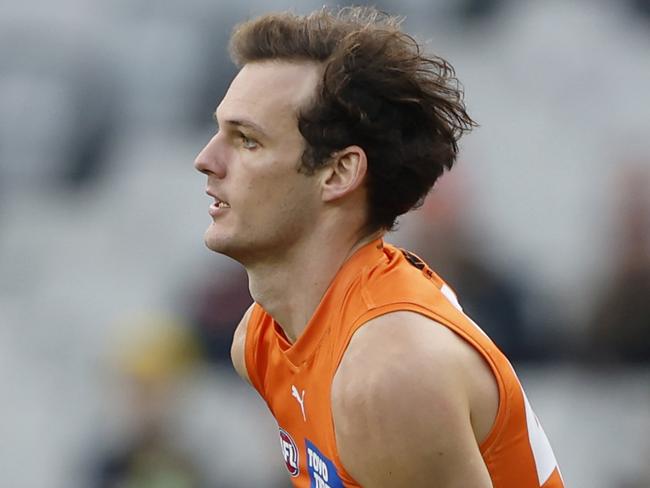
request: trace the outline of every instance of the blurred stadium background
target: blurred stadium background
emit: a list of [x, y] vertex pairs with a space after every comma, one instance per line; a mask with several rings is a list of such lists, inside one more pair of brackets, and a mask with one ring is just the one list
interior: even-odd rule
[[[0, 484], [12, 488], [129, 487], [288, 487], [273, 421], [256, 395], [233, 377], [226, 355], [232, 330], [249, 301], [245, 275], [233, 262], [207, 252], [201, 240], [209, 219], [203, 179], [192, 167], [193, 158], [214, 131], [211, 114], [235, 72], [226, 55], [227, 38], [234, 24], [259, 13], [289, 8], [302, 13], [323, 6], [318, 1], [130, 0], [9, 0], [0, 7]], [[650, 1], [594, 0], [386, 0], [373, 3], [386, 11], [406, 16], [405, 27], [434, 52], [452, 61], [465, 87], [469, 111], [482, 126], [464, 140], [461, 160], [419, 211], [402, 220], [399, 231], [387, 239], [420, 253], [456, 288], [466, 309], [511, 357], [554, 447], [568, 486], [582, 488], [650, 488]]]

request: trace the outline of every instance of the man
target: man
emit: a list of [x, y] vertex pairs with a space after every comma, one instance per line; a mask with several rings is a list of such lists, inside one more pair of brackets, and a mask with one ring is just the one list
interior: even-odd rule
[[424, 56], [413, 39], [400, 31], [397, 20], [366, 8], [352, 8], [333, 13], [325, 10], [304, 17], [286, 14], [264, 16], [237, 26], [231, 40], [231, 54], [241, 68], [215, 114], [220, 129], [196, 158], [195, 167], [207, 176], [207, 193], [215, 199], [209, 211], [213, 221], [204, 235], [208, 248], [240, 261], [248, 272], [250, 292], [255, 301], [235, 331], [231, 354], [236, 371], [262, 394], [279, 425], [282, 451], [294, 487], [391, 487], [554, 488], [563, 486], [553, 453], [508, 361], [462, 310], [450, 288], [417, 257], [383, 242], [382, 235], [393, 227], [397, 217], [417, 205], [456, 156], [458, 138], [474, 124], [465, 110], [452, 67], [440, 58]]

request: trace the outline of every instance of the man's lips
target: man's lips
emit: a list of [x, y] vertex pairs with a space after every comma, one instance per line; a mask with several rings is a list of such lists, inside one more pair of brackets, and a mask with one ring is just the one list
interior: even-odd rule
[[206, 194], [210, 196], [215, 200], [214, 205], [215, 205], [221, 208], [228, 208], [231, 206], [230, 205], [226, 199], [222, 196], [216, 194], [216, 193], [212, 192], [208, 190], [207, 189]]
[[209, 208], [209, 214], [213, 217], [219, 216], [230, 209], [230, 207], [220, 206], [219, 206], [215, 203], [213, 203]]
[[230, 205], [223, 197], [219, 196], [215, 193], [208, 190], [206, 193], [214, 199], [214, 202], [210, 205], [209, 210], [209, 214], [214, 217], [219, 215], [223, 213], [230, 208]]

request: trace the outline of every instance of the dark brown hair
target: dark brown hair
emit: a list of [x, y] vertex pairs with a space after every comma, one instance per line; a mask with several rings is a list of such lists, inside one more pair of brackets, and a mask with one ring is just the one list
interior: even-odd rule
[[335, 12], [325, 9], [303, 16], [285, 13], [267, 15], [242, 23], [235, 28], [230, 43], [231, 57], [238, 66], [251, 62], [268, 60], [311, 61], [322, 63], [324, 67], [323, 76], [311, 103], [298, 113], [298, 127], [307, 144], [302, 160], [301, 171], [310, 172], [327, 163], [334, 152], [350, 145], [358, 145], [365, 150], [368, 160], [367, 186], [369, 209], [367, 231], [393, 228], [397, 217], [422, 203], [427, 194], [444, 170], [452, 167], [458, 152], [458, 138], [476, 125], [466, 112], [461, 89], [451, 65], [440, 57], [424, 55], [416, 41], [400, 30], [401, 20], [368, 7], [348, 7]]

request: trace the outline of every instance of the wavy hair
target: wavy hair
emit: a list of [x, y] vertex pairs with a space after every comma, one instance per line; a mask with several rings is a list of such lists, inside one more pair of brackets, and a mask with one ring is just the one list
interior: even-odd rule
[[368, 196], [368, 231], [394, 228], [397, 217], [420, 205], [438, 178], [453, 166], [457, 156], [459, 138], [476, 125], [466, 111], [462, 89], [451, 64], [437, 56], [424, 54], [416, 40], [399, 29], [402, 19], [385, 14], [371, 7], [349, 7], [334, 11], [323, 9], [306, 16], [284, 13], [266, 15], [237, 25], [230, 39], [230, 56], [238, 66], [257, 61], [273, 60], [318, 62], [323, 65], [323, 74], [314, 97], [298, 114], [298, 127], [306, 142], [300, 170], [309, 173], [326, 164], [335, 152], [350, 145], [363, 147], [368, 159], [368, 174], [365, 182]]

